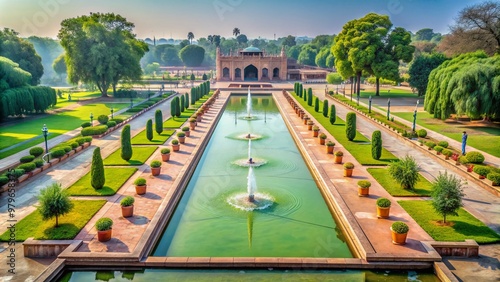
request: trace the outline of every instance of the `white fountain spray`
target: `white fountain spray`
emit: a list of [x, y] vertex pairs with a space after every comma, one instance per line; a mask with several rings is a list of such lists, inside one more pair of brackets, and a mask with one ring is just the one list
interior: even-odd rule
[[249, 141], [248, 144], [248, 158], [250, 162], [251, 156], [251, 139], [247, 140]]
[[252, 166], [250, 166], [249, 169], [249, 171], [247, 179], [247, 186], [248, 198], [249, 202], [254, 202], [255, 199], [254, 198], [256, 191], [257, 188], [256, 181]]
[[251, 118], [252, 116], [251, 117], [252, 105], [251, 96], [250, 87], [248, 87], [247, 105], [247, 118]]

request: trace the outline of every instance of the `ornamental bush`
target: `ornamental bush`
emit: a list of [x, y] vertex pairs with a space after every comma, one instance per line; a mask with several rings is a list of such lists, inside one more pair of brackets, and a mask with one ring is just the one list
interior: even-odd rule
[[470, 163], [476, 164], [480, 164], [484, 162], [485, 158], [480, 152], [474, 151], [470, 151], [472, 152], [468, 152], [465, 156], [469, 162]]
[[329, 103], [327, 99], [326, 98], [323, 102], [323, 108], [322, 113], [324, 117], [328, 117], [328, 113]]
[[319, 112], [319, 98], [317, 97], [315, 97], [315, 107], [314, 105], [315, 112]]
[[146, 125], [146, 136], [149, 141], [151, 141], [153, 138], [153, 123], [151, 119], [148, 119]]
[[439, 153], [443, 151], [444, 148], [441, 146], [438, 145], [433, 148], [436, 152], [440, 152]]
[[18, 169], [22, 169], [26, 172], [24, 173], [30, 172], [36, 169], [36, 164], [33, 162], [27, 162], [29, 163], [24, 163], [19, 165], [17, 168]]
[[124, 127], [121, 134], [121, 148], [122, 146], [121, 153], [121, 158], [126, 161], [130, 160], [133, 154], [132, 146], [131, 144], [131, 140], [130, 125], [128, 124], [124, 126]]
[[477, 165], [476, 164], [473, 168], [473, 171], [477, 174], [481, 176], [486, 176], [491, 172], [491, 168], [487, 166]]
[[108, 129], [109, 128], [105, 125], [98, 125], [100, 126], [89, 127], [83, 128], [81, 131], [81, 135], [84, 136], [88, 136], [104, 134]]
[[436, 145], [437, 144], [431, 141], [427, 141], [426, 143], [425, 141], [425, 145], [429, 148], [431, 149], [435, 147]]
[[109, 217], [105, 217], [97, 220], [95, 226], [98, 231], [104, 231], [112, 229], [113, 223], [112, 219], [108, 218]]
[[24, 156], [20, 158], [20, 162], [23, 163], [27, 163], [32, 162], [35, 158], [35, 156], [31, 155], [27, 155], [29, 156]]
[[40, 159], [36, 159], [38, 160], [34, 160], [33, 163], [35, 163], [36, 167], [38, 168], [43, 166], [44, 165], [44, 161]]
[[73, 207], [73, 203], [72, 203], [66, 190], [62, 189], [61, 184], [57, 183], [53, 183], [40, 191], [38, 198], [39, 202], [39, 206], [38, 210], [42, 216], [43, 220], [48, 220], [54, 217], [56, 218], [55, 227], [59, 226], [58, 225], [58, 218], [63, 215], [69, 213]]
[[500, 173], [494, 172], [490, 172], [487, 176], [487, 180], [488, 178], [491, 182], [492, 180], [493, 185], [500, 185]]
[[90, 174], [91, 178], [91, 186], [95, 189], [100, 189], [104, 186], [105, 182], [105, 175], [103, 162], [100, 151], [100, 147], [96, 147], [94, 150], [93, 155]]
[[41, 156], [44, 152], [44, 149], [41, 147], [34, 147], [30, 149], [29, 154], [35, 157]]
[[8, 183], [9, 183], [9, 178], [6, 176], [2, 175], [1, 177], [0, 175], [0, 186], [2, 186]]
[[447, 148], [449, 145], [450, 144], [446, 141], [440, 141], [439, 140], [438, 145], [444, 148]]
[[361, 180], [357, 182], [357, 184], [360, 188], [364, 188], [365, 189], [370, 187], [371, 186], [371, 182], [367, 180]]
[[332, 104], [330, 108], [330, 111], [329, 120], [332, 125], [335, 123], [336, 119], [336, 109], [335, 105]]
[[377, 199], [376, 204], [377, 206], [383, 208], [387, 208], [391, 206], [391, 203], [389, 199], [381, 197]]
[[391, 226], [392, 231], [396, 232], [394, 233], [403, 234], [408, 233], [409, 229], [409, 227], [406, 223], [399, 221], [395, 221]]
[[172, 151], [168, 148], [165, 148], [161, 149], [161, 154], [168, 154]]
[[109, 120], [111, 121], [115, 121], [117, 125], [118, 124], [122, 123], [124, 119], [115, 117], [115, 118]]
[[400, 160], [401, 161], [391, 163], [389, 166], [389, 173], [394, 180], [401, 185], [402, 188], [407, 189], [413, 189], [419, 178], [419, 167], [414, 158], [408, 155], [407, 155]]
[[308, 88], [307, 91], [307, 102], [308, 106], [312, 106], [313, 100], [313, 95], [312, 88]]
[[124, 207], [132, 206], [134, 204], [135, 200], [132, 196], [128, 196], [124, 197], [120, 202], [120, 204], [123, 208]]
[[451, 157], [453, 155], [453, 151], [452, 151], [449, 149], [443, 149], [442, 152], [442, 154], [448, 157]]
[[346, 127], [345, 125], [346, 132], [346, 136], [349, 141], [355, 140], [354, 139], [356, 135], [356, 114], [353, 112], [348, 112], [346, 118]]
[[371, 146], [372, 144], [371, 151], [373, 159], [378, 160], [380, 159], [382, 152], [382, 139], [381, 132], [378, 130], [377, 130], [372, 133], [372, 137]]
[[90, 127], [92, 124], [89, 122], [83, 122], [81, 125], [82, 128]]
[[180, 98], [180, 111], [183, 112], [184, 112], [185, 108], [185, 103], [184, 98], [185, 100], [184, 95], [181, 95]]
[[67, 153], [63, 150], [65, 149], [57, 149], [50, 152], [51, 159], [52, 158], [59, 158], [65, 155]]
[[155, 113], [155, 132], [156, 130], [157, 134], [161, 134], [163, 131], [163, 120], [162, 111], [160, 110], [156, 110]]
[[109, 117], [106, 115], [99, 115], [98, 118], [98, 122], [102, 125], [106, 124], [109, 120]]
[[462, 201], [462, 197], [464, 196], [463, 189], [463, 185], [461, 180], [453, 175], [448, 175], [446, 171], [443, 175], [440, 171], [439, 175], [436, 179], [432, 184], [432, 204], [434, 208], [437, 213], [443, 216], [443, 222], [446, 223], [446, 215], [458, 215], [457, 212], [458, 209], [463, 206]]
[[107, 127], [110, 128], [115, 126], [118, 124], [114, 121], [108, 121], [106, 124]]
[[147, 182], [145, 178], [142, 178], [141, 177], [137, 178], [134, 182], [134, 185], [138, 186], [142, 186], [146, 185]]
[[177, 137], [185, 137], [185, 133], [183, 132], [179, 132], [175, 135], [177, 135]]
[[421, 138], [425, 138], [427, 135], [427, 131], [424, 129], [419, 129], [417, 132], [418, 137]]

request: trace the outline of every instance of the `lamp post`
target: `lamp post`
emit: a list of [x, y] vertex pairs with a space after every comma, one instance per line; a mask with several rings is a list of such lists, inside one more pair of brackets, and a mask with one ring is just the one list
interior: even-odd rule
[[371, 113], [372, 98], [370, 94], [369, 99], [369, 113]]
[[111, 111], [111, 119], [113, 119], [114, 110], [113, 106], [110, 111]]
[[130, 108], [134, 107], [133, 106], [133, 102], [132, 93], [130, 96]]
[[[47, 135], [48, 137], [48, 129], [45, 123], [42, 128], [43, 135], [45, 140], [45, 152], [47, 155], [49, 151], [48, 150]], [[47, 157], [47, 162], [49, 162], [49, 157]]]
[[419, 106], [419, 100], [417, 100], [416, 106], [414, 111], [413, 118], [413, 122], [412, 131], [415, 132], [416, 126], [417, 110], [418, 104]]
[[93, 113], [90, 113], [90, 121], [92, 127], [93, 125]]
[[390, 99], [389, 97], [387, 104], [388, 105], [387, 108], [387, 120], [391, 119], [390, 118]]
[[148, 88], [148, 102], [150, 99], [150, 88]]

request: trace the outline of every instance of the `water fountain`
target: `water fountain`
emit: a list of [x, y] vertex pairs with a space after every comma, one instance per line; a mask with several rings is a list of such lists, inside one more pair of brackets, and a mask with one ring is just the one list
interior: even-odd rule
[[250, 119], [252, 118], [251, 112], [252, 108], [252, 104], [251, 95], [250, 87], [248, 87], [247, 102], [247, 118]]

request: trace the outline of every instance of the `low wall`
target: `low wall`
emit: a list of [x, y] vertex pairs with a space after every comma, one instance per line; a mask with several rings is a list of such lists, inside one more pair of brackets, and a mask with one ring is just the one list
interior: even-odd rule
[[23, 242], [24, 255], [25, 257], [38, 258], [56, 257], [65, 250], [68, 246], [73, 245], [73, 249], [77, 247], [82, 244], [82, 240], [34, 240], [33, 238], [29, 238]]

